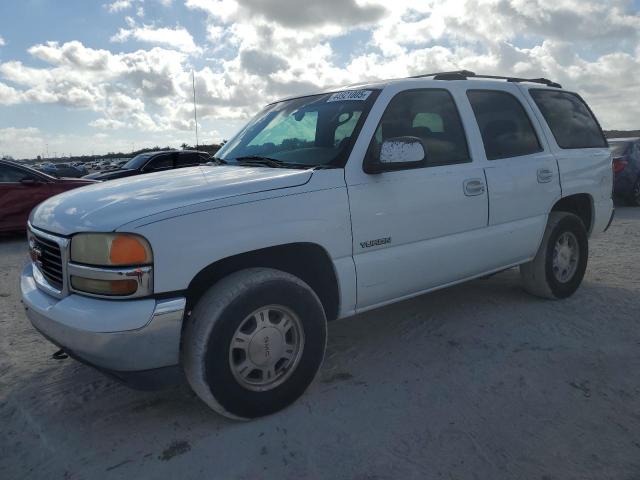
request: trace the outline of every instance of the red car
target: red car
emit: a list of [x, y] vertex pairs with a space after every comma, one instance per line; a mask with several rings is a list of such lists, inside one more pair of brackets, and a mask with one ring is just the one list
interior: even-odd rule
[[0, 160], [0, 232], [18, 231], [25, 230], [29, 214], [34, 207], [46, 199], [59, 193], [82, 186], [95, 183], [95, 181], [86, 179], [56, 178], [30, 168], [5, 160]]

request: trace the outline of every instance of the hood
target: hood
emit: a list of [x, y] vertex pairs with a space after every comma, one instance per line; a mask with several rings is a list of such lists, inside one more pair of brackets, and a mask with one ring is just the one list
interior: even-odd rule
[[33, 210], [30, 221], [33, 226], [50, 232], [66, 235], [82, 231], [113, 231], [122, 225], [148, 216], [199, 203], [265, 191], [298, 186], [307, 183], [313, 174], [310, 170], [300, 170], [257, 167], [225, 166], [198, 166], [141, 175], [91, 185], [55, 196], [42, 203]]
[[83, 178], [98, 180], [109, 180], [113, 179], [126, 177], [138, 174], [139, 173], [137, 170], [125, 169], [118, 170], [111, 170], [103, 172], [97, 172], [84, 176]]

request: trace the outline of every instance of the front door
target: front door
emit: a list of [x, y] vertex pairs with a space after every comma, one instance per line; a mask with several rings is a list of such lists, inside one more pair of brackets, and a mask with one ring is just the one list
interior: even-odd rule
[[[362, 163], [352, 161], [359, 150], [354, 149], [346, 176], [352, 219], [353, 253], [357, 276], [357, 308], [361, 310], [405, 297], [475, 275], [483, 271], [485, 261], [478, 253], [486, 246], [483, 237], [488, 221], [488, 204], [485, 178], [482, 166], [473, 162], [455, 101], [448, 89], [416, 89], [397, 92], [384, 91], [380, 99], [391, 98], [378, 124], [368, 125], [371, 141], [364, 154], [366, 162], [370, 156], [378, 155], [383, 140], [406, 136], [420, 138], [427, 149], [427, 167], [367, 175], [362, 170]], [[368, 133], [366, 124], [361, 137]]]

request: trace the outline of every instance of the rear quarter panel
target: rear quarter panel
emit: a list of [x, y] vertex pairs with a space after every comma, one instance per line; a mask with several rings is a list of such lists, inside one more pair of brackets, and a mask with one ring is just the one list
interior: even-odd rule
[[597, 148], [563, 149], [559, 147], [554, 136], [545, 119], [529, 92], [529, 88], [521, 85], [520, 87], [524, 92], [526, 98], [540, 123], [551, 150], [557, 160], [560, 178], [562, 197], [578, 194], [587, 194], [591, 197], [593, 209], [592, 234], [596, 234], [602, 232], [608, 224], [613, 207], [612, 195], [613, 185], [612, 158], [608, 147]]

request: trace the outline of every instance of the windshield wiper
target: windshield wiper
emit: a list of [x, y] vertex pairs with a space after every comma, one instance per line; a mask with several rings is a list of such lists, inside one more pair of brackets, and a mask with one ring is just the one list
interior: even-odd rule
[[229, 163], [225, 160], [214, 156], [215, 157], [211, 157], [211, 162], [212, 162], [218, 165], [225, 165]]
[[284, 161], [267, 157], [261, 156], [242, 156], [235, 159], [240, 165], [261, 165], [270, 167], [275, 168], [302, 168], [307, 169], [316, 167], [313, 165], [309, 165]]

